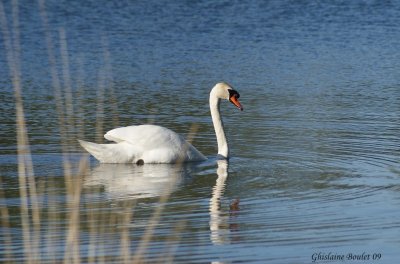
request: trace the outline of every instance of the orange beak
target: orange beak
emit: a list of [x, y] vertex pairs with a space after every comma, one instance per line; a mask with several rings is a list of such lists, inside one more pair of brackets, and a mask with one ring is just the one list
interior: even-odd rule
[[229, 100], [232, 103], [242, 111], [243, 111], [243, 108], [241, 104], [238, 99], [236, 94], [235, 94], [231, 96]]

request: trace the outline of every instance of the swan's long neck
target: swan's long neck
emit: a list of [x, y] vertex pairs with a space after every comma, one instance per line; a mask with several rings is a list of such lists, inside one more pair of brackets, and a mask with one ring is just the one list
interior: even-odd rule
[[210, 107], [211, 115], [215, 131], [217, 141], [218, 145], [218, 154], [224, 156], [222, 157], [228, 158], [229, 156], [229, 150], [227, 140], [225, 134], [222, 120], [220, 114], [220, 99], [211, 93], [210, 96]]

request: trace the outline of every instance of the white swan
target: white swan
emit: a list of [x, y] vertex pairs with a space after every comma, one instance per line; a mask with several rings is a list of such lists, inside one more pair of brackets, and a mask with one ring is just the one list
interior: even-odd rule
[[[98, 144], [79, 140], [80, 144], [84, 148], [102, 163], [135, 163], [139, 164], [150, 163], [171, 163], [197, 161], [201, 161], [207, 158], [180, 135], [164, 127], [153, 125], [139, 125], [117, 128], [109, 131], [103, 136], [107, 139], [116, 143], [110, 144]], [[241, 95], [226, 83], [218, 83], [213, 88], [210, 93], [209, 103], [218, 145], [218, 156], [227, 159], [229, 156], [229, 149], [220, 114], [219, 104], [221, 99], [228, 100], [241, 110], [244, 110], [238, 99]]]

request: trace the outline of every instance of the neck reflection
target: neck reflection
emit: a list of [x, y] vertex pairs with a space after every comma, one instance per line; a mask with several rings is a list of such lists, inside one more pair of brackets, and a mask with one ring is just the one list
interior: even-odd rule
[[216, 245], [225, 244], [230, 243], [229, 215], [221, 209], [221, 199], [225, 190], [226, 180], [228, 176], [228, 169], [229, 165], [227, 160], [217, 160], [218, 165], [217, 172], [218, 178], [217, 178], [215, 186], [213, 187], [212, 196], [209, 203], [210, 220], [209, 224], [210, 228], [210, 238], [212, 243]]

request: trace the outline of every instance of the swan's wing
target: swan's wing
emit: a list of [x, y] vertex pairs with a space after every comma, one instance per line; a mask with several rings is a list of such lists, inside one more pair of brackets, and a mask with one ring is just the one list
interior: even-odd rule
[[134, 126], [122, 127], [111, 130], [107, 132], [104, 136], [107, 140], [113, 141], [118, 143], [125, 141], [130, 143], [145, 150], [148, 150], [154, 148], [167, 147], [171, 147], [171, 145], [181, 145], [186, 142], [183, 138], [174, 132], [164, 127], [153, 125], [140, 125], [138, 126]]
[[136, 144], [141, 141], [141, 140], [146, 139], [152, 136], [158, 132], [160, 127], [159, 126], [151, 125], [139, 125], [137, 126], [133, 126], [121, 127], [113, 129], [107, 132], [104, 136], [107, 140], [113, 141], [118, 143], [124, 141]]
[[127, 143], [132, 145], [137, 153], [142, 153], [137, 157], [139, 157], [148, 163], [168, 163], [175, 162], [182, 159], [186, 161], [197, 161], [206, 159], [196, 148], [189, 143], [180, 135], [164, 127], [153, 125], [142, 125], [138, 126], [132, 126], [117, 128], [106, 133], [105, 138], [109, 140], [117, 142], [118, 144]]
[[139, 141], [142, 136], [145, 135], [145, 130], [148, 130], [141, 126], [129, 126], [127, 127], [121, 127], [113, 129], [107, 132], [104, 136], [107, 140], [113, 141], [118, 143], [124, 141], [130, 142], [131, 143]]

